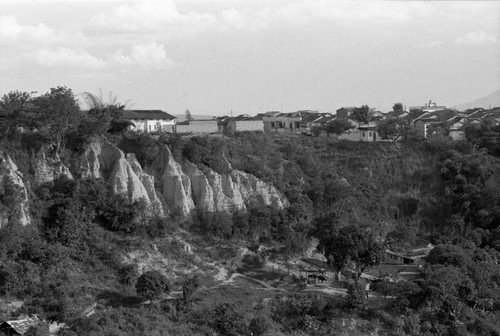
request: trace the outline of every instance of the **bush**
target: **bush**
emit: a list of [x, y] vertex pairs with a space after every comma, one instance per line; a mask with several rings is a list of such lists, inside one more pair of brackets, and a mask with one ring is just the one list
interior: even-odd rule
[[250, 320], [249, 327], [248, 327], [251, 334], [252, 335], [259, 336], [264, 334], [269, 330], [271, 326], [271, 322], [267, 316], [261, 315], [259, 315], [254, 317]]
[[124, 285], [127, 286], [133, 286], [136, 282], [139, 275], [137, 268], [137, 266], [132, 264], [131, 264], [123, 266], [119, 269], [118, 274], [119, 282]]
[[363, 287], [358, 283], [353, 283], [348, 285], [346, 299], [346, 306], [349, 308], [361, 308], [365, 306], [366, 302], [366, 293]]
[[167, 278], [158, 271], [149, 271], [144, 273], [138, 278], [136, 286], [136, 290], [138, 294], [144, 297], [149, 300], [157, 299], [164, 293], [169, 293], [170, 289], [169, 283]]
[[24, 335], [27, 336], [49, 336], [49, 327], [47, 324], [43, 324], [41, 322], [40, 324], [33, 326], [32, 326], [28, 329]]
[[258, 255], [255, 255], [247, 254], [243, 257], [242, 261], [245, 267], [253, 269], [256, 268], [260, 268], [264, 267], [265, 263], [265, 260]]
[[214, 329], [221, 333], [222, 335], [233, 336], [248, 335], [247, 327], [243, 320], [244, 320], [244, 316], [241, 312], [237, 310], [235, 303], [221, 303], [215, 307], [214, 312]]

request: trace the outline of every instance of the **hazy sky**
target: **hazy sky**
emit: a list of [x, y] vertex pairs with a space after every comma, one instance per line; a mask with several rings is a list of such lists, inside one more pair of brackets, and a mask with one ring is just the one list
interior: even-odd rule
[[300, 109], [317, 109], [321, 111], [333, 111], [342, 106], [368, 105], [387, 112], [396, 101], [408, 105], [419, 105], [431, 99], [439, 104], [451, 106], [485, 96], [500, 87], [500, 1], [352, 1], [310, 0], [146, 0], [113, 1], [0, 0], [0, 95], [13, 90], [47, 92], [52, 87], [66, 85], [76, 92], [114, 92], [122, 102], [130, 100], [136, 109], [162, 109], [174, 114], [183, 113], [187, 107], [194, 114], [224, 115], [230, 112], [254, 114], [268, 110], [294, 111]]

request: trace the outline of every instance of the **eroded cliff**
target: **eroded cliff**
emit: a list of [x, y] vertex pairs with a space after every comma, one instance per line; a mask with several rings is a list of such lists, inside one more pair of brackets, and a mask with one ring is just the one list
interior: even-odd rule
[[29, 202], [27, 189], [22, 179], [22, 175], [15, 164], [9, 156], [0, 151], [0, 227], [1, 227], [10, 223], [18, 223], [24, 226], [30, 224], [29, 206]]
[[211, 212], [216, 211], [222, 211], [245, 210], [250, 203], [261, 205], [268, 205], [282, 208], [286, 206], [287, 202], [283, 195], [273, 186], [258, 179], [254, 176], [234, 169], [228, 163], [228, 173], [220, 174], [205, 166], [198, 166], [186, 160], [182, 162], [177, 162], [167, 146], [162, 147], [158, 160], [147, 169], [143, 169], [133, 153], [126, 154], [108, 141], [97, 141], [86, 146], [75, 162], [71, 174], [58, 157], [51, 157], [42, 153], [37, 156], [36, 163], [35, 178], [38, 183], [50, 182], [62, 176], [69, 178], [101, 178], [109, 183], [112, 193], [124, 195], [129, 202], [143, 201], [150, 210], [151, 214], [163, 216], [173, 212], [186, 216], [198, 209]]

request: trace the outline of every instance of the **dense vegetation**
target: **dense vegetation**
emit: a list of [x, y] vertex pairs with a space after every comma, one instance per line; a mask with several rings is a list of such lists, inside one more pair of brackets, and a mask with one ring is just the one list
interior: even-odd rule
[[[0, 229], [0, 295], [4, 298], [22, 300], [22, 306], [15, 312], [0, 312], [0, 320], [23, 314], [37, 314], [44, 319], [68, 322], [70, 329], [61, 331], [60, 335], [254, 335], [349, 334], [342, 321], [353, 316], [360, 321], [355, 331], [365, 335], [375, 332], [398, 335], [498, 335], [500, 322], [500, 162], [498, 158], [500, 132], [490, 124], [467, 129], [467, 141], [453, 142], [443, 137], [431, 138], [428, 142], [370, 143], [338, 142], [328, 137], [291, 137], [254, 133], [236, 133], [230, 137], [183, 137], [166, 134], [147, 134], [128, 132], [120, 116], [124, 105], [96, 100], [89, 112], [81, 111], [71, 90], [59, 87], [39, 97], [13, 91], [0, 100], [1, 148], [19, 165], [29, 188], [33, 225], [24, 228], [14, 222]], [[61, 180], [43, 184], [36, 183], [33, 176], [33, 158], [41, 150], [60, 157], [70, 169], [84, 144], [104, 137], [126, 152], [133, 152], [146, 170], [154, 164], [163, 145], [168, 145], [177, 160], [187, 160], [223, 173], [232, 167], [254, 175], [277, 186], [291, 204], [283, 211], [249, 204], [247, 212], [221, 213], [196, 212], [189, 218], [181, 218], [174, 213], [164, 219], [148, 216], [142, 203], [126, 204], [124, 197], [111, 195], [106, 181], [89, 179]], [[209, 279], [188, 277], [180, 271], [167, 270], [170, 279], [155, 271], [146, 272], [123, 260], [126, 253], [139, 249], [151, 249], [151, 243], [166, 257], [189, 264], [202, 265], [175, 243], [180, 232], [186, 234], [192, 242], [212, 251], [211, 260], [222, 261], [233, 256], [235, 247], [246, 246], [255, 251], [261, 245], [268, 246], [269, 256], [285, 260], [301, 255], [314, 236], [331, 266], [338, 270], [353, 269], [353, 282], [346, 301], [315, 294], [274, 295], [269, 301], [265, 296], [240, 289], [217, 289], [208, 292]], [[429, 243], [437, 244], [427, 259], [421, 279], [411, 282], [380, 282], [377, 291], [393, 298], [377, 309], [368, 305], [358, 281], [362, 271], [379, 263], [385, 248], [400, 251]], [[4, 192], [0, 207], [8, 212], [15, 195]], [[179, 299], [163, 299], [169, 291], [183, 291]], [[94, 306], [95, 313], [88, 316], [83, 311]]]

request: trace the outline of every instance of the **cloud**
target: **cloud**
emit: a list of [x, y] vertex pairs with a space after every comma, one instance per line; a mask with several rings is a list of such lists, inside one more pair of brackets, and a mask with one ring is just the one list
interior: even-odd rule
[[9, 45], [21, 42], [35, 43], [40, 44], [50, 44], [62, 41], [64, 38], [63, 34], [55, 31], [51, 28], [45, 25], [40, 23], [36, 25], [22, 25], [18, 23], [16, 17], [3, 15], [4, 16], [0, 16], [0, 45]]
[[147, 68], [167, 68], [176, 64], [168, 58], [164, 46], [155, 42], [150, 42], [152, 43], [134, 45], [129, 53], [125, 54], [123, 50], [119, 50], [110, 56], [110, 62], [115, 65], [136, 66]]
[[252, 30], [264, 30], [277, 27], [287, 27], [291, 25], [304, 25], [319, 21], [329, 22], [344, 25], [379, 24], [389, 24], [410, 21], [420, 4], [402, 4], [392, 1], [349, 1], [341, 0], [337, 1], [319, 0], [302, 0], [298, 1], [280, 2], [265, 1], [266, 7], [254, 7], [253, 10], [239, 11], [233, 8], [221, 12], [221, 23], [227, 27]]
[[498, 38], [491, 34], [489, 34], [483, 31], [476, 31], [474, 32], [469, 32], [463, 35], [456, 38], [455, 43], [456, 44], [474, 45], [478, 45], [492, 43], [496, 43], [498, 42]]
[[[92, 33], [100, 33], [105, 32], [122, 34], [127, 33], [160, 32], [165, 33], [165, 29], [171, 29], [180, 26], [186, 31], [197, 32], [216, 26], [217, 21], [214, 15], [206, 13], [196, 13], [192, 12], [187, 14], [181, 14], [172, 0], [141, 0], [130, 4], [122, 4], [113, 8], [110, 12], [97, 14], [91, 18], [86, 30]], [[176, 30], [175, 34], [182, 31]]]
[[240, 29], [244, 27], [245, 25], [245, 19], [243, 15], [237, 10], [233, 8], [227, 10], [225, 10], [221, 13], [223, 21], [225, 24], [235, 28]]
[[155, 69], [168, 68], [177, 64], [168, 58], [164, 46], [155, 42], [150, 42], [152, 43], [135, 45], [127, 52], [121, 49], [113, 53], [100, 57], [94, 55], [83, 49], [76, 49], [63, 47], [59, 47], [54, 49], [43, 49], [36, 51], [22, 54], [22, 61], [30, 63], [43, 68], [60, 69], [65, 69], [70, 68], [78, 70], [96, 70], [135, 69], [139, 68], [146, 69]]
[[46, 68], [69, 68], [92, 69], [102, 69], [106, 67], [106, 63], [105, 61], [94, 56], [82, 49], [74, 49], [62, 47], [59, 47], [53, 50], [44, 49], [34, 52], [31, 58], [40, 66]]

